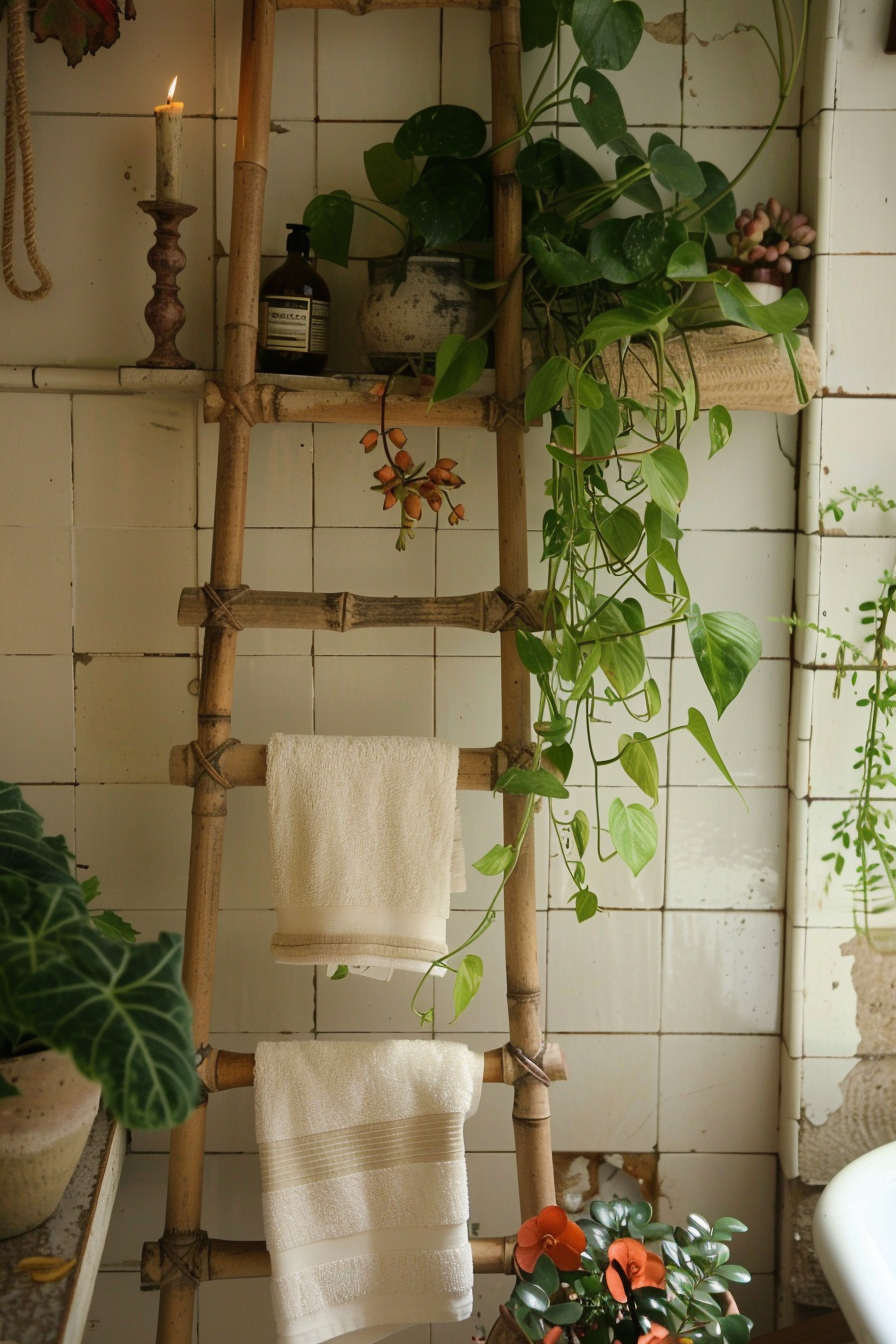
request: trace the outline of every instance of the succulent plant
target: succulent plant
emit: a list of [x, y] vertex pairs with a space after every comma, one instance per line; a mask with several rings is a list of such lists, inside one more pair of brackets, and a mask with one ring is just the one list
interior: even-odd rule
[[753, 266], [773, 267], [783, 274], [791, 273], [793, 262], [805, 259], [810, 255], [810, 246], [817, 236], [804, 213], [794, 213], [784, 207], [772, 196], [765, 205], [760, 201], [752, 212], [745, 210], [738, 215], [734, 230], [726, 236], [734, 258]]

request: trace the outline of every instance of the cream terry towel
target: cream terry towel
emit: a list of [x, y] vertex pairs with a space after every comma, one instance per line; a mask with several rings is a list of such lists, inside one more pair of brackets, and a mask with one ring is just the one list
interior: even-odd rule
[[315, 964], [341, 963], [379, 965], [425, 973], [432, 961], [446, 955], [445, 928], [452, 890], [465, 890], [457, 801], [458, 747], [428, 738], [388, 737], [291, 736], [278, 734], [270, 739], [267, 756], [268, 801], [277, 928], [271, 947], [277, 961]]
[[314, 1344], [348, 1335], [352, 1344], [369, 1344], [412, 1323], [465, 1320], [472, 1312], [472, 1257], [467, 1235], [468, 1195], [462, 1131], [464, 1119], [478, 1108], [484, 1058], [459, 1042], [406, 1041], [258, 1043], [255, 1070], [256, 1130], [260, 1153], [265, 1231], [272, 1267], [272, 1290], [278, 1340]]

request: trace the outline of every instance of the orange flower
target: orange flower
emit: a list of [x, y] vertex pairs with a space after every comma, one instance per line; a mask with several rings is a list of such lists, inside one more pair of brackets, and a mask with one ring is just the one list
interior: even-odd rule
[[580, 1267], [582, 1253], [586, 1246], [586, 1238], [581, 1228], [569, 1220], [568, 1216], [559, 1206], [553, 1205], [542, 1210], [539, 1215], [524, 1222], [519, 1231], [515, 1255], [518, 1264], [525, 1273], [532, 1273], [541, 1254], [546, 1254], [560, 1270], [572, 1271]]
[[665, 1339], [669, 1336], [669, 1332], [667, 1328], [658, 1323], [651, 1323], [651, 1327], [647, 1333], [639, 1337], [638, 1344], [659, 1344], [659, 1341]]
[[564, 1333], [562, 1327], [555, 1325], [549, 1329], [543, 1338], [542, 1344], [557, 1344], [557, 1341], [561, 1338]]
[[396, 505], [397, 499], [396, 495], [391, 491], [387, 491], [384, 496], [383, 510], [385, 511], [390, 509]]
[[381, 398], [385, 395], [386, 388], [384, 382], [378, 382], [371, 387], [370, 394], [372, 397]]
[[606, 1272], [607, 1287], [615, 1300], [623, 1304], [627, 1301], [626, 1284], [622, 1281], [624, 1276], [630, 1289], [647, 1287], [662, 1288], [665, 1284], [665, 1267], [660, 1256], [646, 1250], [642, 1242], [632, 1238], [622, 1238], [613, 1242], [608, 1249], [609, 1266]]
[[420, 519], [422, 510], [422, 503], [419, 495], [413, 493], [408, 495], [404, 502], [404, 511], [407, 516], [415, 521]]
[[413, 467], [413, 460], [410, 454], [403, 449], [395, 453], [394, 461], [396, 465], [401, 471], [405, 472], [409, 470]]
[[396, 479], [396, 474], [391, 465], [386, 464], [377, 471], [373, 473], [376, 479], [384, 486], [388, 484]]
[[407, 442], [407, 437], [403, 430], [399, 428], [393, 428], [388, 431], [388, 437], [394, 447], [400, 449], [404, 447]]
[[450, 472], [457, 465], [457, 461], [449, 458], [439, 458], [436, 463], [436, 467], [446, 470]]
[[365, 433], [360, 441], [366, 453], [372, 451], [376, 446], [379, 440], [379, 435], [376, 430], [370, 429]]

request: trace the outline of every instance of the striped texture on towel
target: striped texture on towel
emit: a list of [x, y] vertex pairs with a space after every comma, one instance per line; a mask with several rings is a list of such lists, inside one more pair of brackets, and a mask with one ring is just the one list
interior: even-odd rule
[[466, 1226], [469, 1210], [462, 1130], [465, 1118], [477, 1109], [482, 1078], [483, 1058], [458, 1042], [390, 1041], [372, 1044], [307, 1042], [259, 1043], [255, 1067], [256, 1129], [260, 1152], [265, 1230], [272, 1263], [272, 1292], [279, 1339], [314, 1344], [348, 1334], [352, 1344], [369, 1344], [409, 1324], [467, 1319], [472, 1309], [472, 1261]]

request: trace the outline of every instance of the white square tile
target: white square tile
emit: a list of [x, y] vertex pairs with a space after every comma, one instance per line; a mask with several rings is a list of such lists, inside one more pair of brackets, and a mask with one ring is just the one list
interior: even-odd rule
[[789, 796], [788, 848], [787, 861], [788, 916], [795, 924], [804, 925], [806, 921], [806, 889], [809, 865], [809, 846], [810, 802], [804, 797], [797, 797], [790, 791]]
[[[857, 773], [852, 767], [858, 758], [857, 750], [864, 740], [867, 724], [867, 710], [856, 705], [856, 698], [865, 692], [869, 678], [860, 676], [855, 688], [847, 682], [842, 686], [839, 698], [833, 698], [834, 674], [832, 670], [816, 671], [815, 676], [810, 764], [811, 768], [811, 795], [816, 798], [845, 798], [855, 786]], [[880, 798], [892, 796], [892, 789], [883, 789]]]
[[806, 628], [819, 625], [820, 605], [821, 537], [815, 534], [806, 535], [799, 532], [796, 536], [793, 601], [794, 613], [804, 625], [793, 630], [792, 651], [794, 661], [802, 665], [814, 663], [817, 659], [820, 636], [816, 629]]
[[798, 1153], [801, 1080], [801, 1062], [791, 1057], [782, 1041], [781, 1046], [781, 1087], [779, 1137], [779, 1154], [783, 1176], [789, 1181], [799, 1176], [799, 1157]]
[[[501, 796], [482, 791], [458, 791], [458, 804], [461, 814], [463, 838], [466, 861], [466, 891], [452, 895], [452, 906], [458, 910], [483, 910], [489, 906], [499, 883], [499, 878], [482, 876], [472, 865], [496, 844], [503, 841], [503, 802]], [[536, 899], [537, 909], [548, 909], [548, 844], [550, 821], [546, 807], [533, 818], [532, 827], [535, 849]]]
[[[891, 445], [894, 408], [889, 399], [843, 398], [830, 397], [824, 400], [822, 459], [823, 463], [820, 502], [822, 507], [841, 495], [845, 487], [857, 485], [861, 490], [878, 483], [889, 496], [888, 485], [892, 461]], [[850, 536], [896, 536], [896, 511], [885, 513], [863, 505], [855, 512], [848, 508], [838, 523], [828, 514], [824, 521], [826, 528], [837, 526]]]
[[[316, 1028], [319, 1033], [414, 1033], [420, 1030], [420, 1024], [411, 1007], [411, 1001], [421, 977], [415, 972], [395, 970], [391, 981], [385, 982], [358, 975], [349, 975], [337, 982], [328, 978], [325, 965], [316, 968]], [[425, 1013], [432, 1005], [432, 981], [421, 987], [415, 1007]], [[423, 1029], [428, 1036], [432, 1028], [428, 1026]]]
[[[895, 544], [890, 538], [836, 537], [821, 537], [819, 624], [832, 630], [862, 648], [872, 628], [861, 623], [866, 614], [859, 610], [859, 603], [876, 599], [881, 591], [880, 578], [892, 569]], [[837, 653], [838, 643], [819, 635], [817, 659], [832, 667]], [[870, 676], [859, 673], [862, 685], [870, 681]], [[868, 654], [872, 652], [871, 646], [866, 646]]]
[[[269, 144], [269, 155], [261, 249], [263, 255], [285, 257], [288, 221], [301, 222], [306, 204], [315, 194], [316, 160], [316, 128], [312, 121], [278, 120], [273, 124]], [[231, 216], [233, 185], [233, 168], [236, 145], [236, 120], [218, 120], [215, 125], [216, 181], [216, 222], [217, 238], [225, 252], [232, 253]], [[279, 48], [279, 36], [274, 48]]]
[[777, 1034], [780, 1024], [782, 921], [780, 914], [767, 912], [722, 913], [669, 911], [664, 918], [663, 935], [662, 1026], [663, 1032], [729, 1032], [733, 1034]]
[[[554, 801], [552, 814], [558, 823], [568, 820], [579, 810], [584, 811], [592, 829], [592, 837], [585, 859], [589, 882], [605, 910], [631, 910], [660, 909], [663, 905], [666, 841], [666, 790], [661, 788], [659, 804], [652, 810], [659, 829], [656, 854], [636, 878], [618, 856], [607, 864], [599, 864], [593, 835], [596, 815], [594, 790], [583, 787], [570, 787], [570, 799]], [[570, 864], [577, 860], [570, 831], [561, 831], [562, 841], [552, 827], [550, 838], [550, 897], [552, 908], [569, 909], [568, 903], [576, 890], [563, 855], [564, 848]], [[627, 804], [638, 802], [647, 807], [649, 801], [638, 789], [622, 787], [605, 790], [601, 800], [604, 810], [603, 821], [606, 825], [606, 807], [611, 799], [618, 796]], [[592, 927], [599, 942], [607, 925], [602, 923]], [[601, 847], [612, 850], [612, 843], [605, 831]]]
[[[850, 888], [859, 881], [859, 876], [853, 844], [848, 851], [832, 837], [833, 828], [849, 805], [846, 800], [817, 800], [808, 805], [808, 837], [807, 870], [804, 876], [804, 901], [803, 906], [805, 922], [812, 927], [830, 927], [844, 930], [844, 938], [853, 928], [853, 894]], [[843, 873], [838, 877], [834, 872], [832, 864], [823, 861], [823, 856], [832, 852], [842, 853], [844, 861]]]
[[[803, 112], [805, 118], [811, 118], [821, 109], [833, 109], [835, 100], [835, 88], [838, 57], [840, 15], [841, 4], [831, 5], [810, 5], [807, 42], [803, 65]], [[876, 7], [882, 11], [882, 0], [875, 0]], [[881, 51], [884, 43], [881, 37]]]
[[[758, 33], [747, 31], [742, 9], [736, 0], [690, 0], [687, 11], [687, 60], [684, 87], [683, 117], [686, 125], [763, 126], [769, 123], [777, 105], [778, 79], [767, 49]], [[798, 122], [800, 84], [797, 80], [797, 87], [783, 115], [784, 125]]]
[[69, 785], [25, 785], [22, 789], [24, 801], [39, 813], [43, 820], [43, 834], [49, 836], [63, 835], [69, 849], [74, 853], [76, 832], [75, 817], [75, 788]]
[[[313, 518], [312, 499], [312, 425], [297, 423], [293, 424], [259, 424], [252, 431], [248, 481], [246, 519], [246, 528], [306, 528], [311, 526]], [[199, 468], [199, 527], [209, 529], [213, 524], [219, 426], [200, 422], [198, 434]]]
[[[794, 571], [794, 543], [791, 534], [774, 532], [745, 532], [725, 533], [696, 531], [686, 533], [679, 543], [679, 560], [690, 585], [692, 599], [706, 612], [724, 610], [742, 613], [754, 621], [760, 633], [763, 658], [790, 658], [790, 632], [783, 619], [791, 614]], [[677, 626], [675, 632], [675, 656], [693, 657], [685, 626]]]
[[435, 691], [436, 735], [462, 746], [491, 746], [501, 739], [501, 723], [500, 658], [450, 658], [440, 657], [436, 662]]
[[[243, 580], [255, 590], [307, 592], [313, 588], [312, 533], [311, 528], [247, 528], [244, 533]], [[245, 629], [238, 641], [238, 656], [257, 654], [310, 654], [312, 645], [311, 631], [298, 629]], [[210, 572], [212, 531], [204, 528], [199, 534], [199, 574], [203, 581]]]
[[[557, 1085], [551, 1091], [552, 1145], [555, 1152], [643, 1152], [653, 1149], [657, 1140], [658, 1058], [659, 1037], [655, 1035], [565, 1035], [556, 1038], [563, 1050], [568, 1064], [568, 1081]], [[625, 1078], [625, 1087], [607, 1087], [607, 1079]]]
[[429, 657], [377, 657], [376, 658], [329, 657], [315, 657], [315, 732], [320, 733], [364, 736], [395, 732], [411, 736], [432, 736], [434, 731], [433, 664]]
[[[694, 706], [704, 714], [717, 748], [732, 776], [741, 787], [775, 787], [786, 784], [788, 706], [790, 685], [790, 665], [782, 660], [762, 660], [753, 670], [736, 700], [728, 706], [721, 721], [717, 721], [715, 710], [696, 663], [692, 660], [677, 658], [672, 662], [672, 724], [686, 723], [689, 706]], [[690, 733], [679, 732], [674, 735], [670, 748], [670, 784], [717, 786], [723, 777]]]
[[66, 395], [32, 392], [2, 392], [0, 396], [0, 526], [69, 527], [72, 521], [72, 460], [71, 399]]
[[26, 45], [29, 104], [34, 113], [122, 114], [145, 114], [163, 101], [174, 74], [178, 74], [178, 99], [185, 101], [185, 116], [210, 116], [213, 111], [213, 0], [195, 0], [186, 8], [177, 0], [160, 0], [140, 12], [136, 24], [120, 22], [120, 37], [111, 55], [104, 51], [80, 64], [75, 78], [65, 69], [63, 54], [54, 41], [41, 46], [29, 41]]
[[836, 250], [832, 240], [832, 219], [835, 212], [839, 214], [840, 206], [834, 199], [832, 176], [832, 161], [835, 115], [832, 111], [824, 111], [817, 114], [803, 126], [801, 133], [799, 209], [808, 216], [810, 224], [816, 229], [817, 236], [812, 246], [816, 255]]
[[520, 1224], [515, 1156], [511, 1154], [498, 1153], [480, 1154], [470, 1153], [467, 1160], [470, 1195], [470, 1223], [472, 1235], [485, 1237], [508, 1234], [506, 1228], [512, 1236]]
[[78, 395], [73, 404], [75, 520], [78, 527], [192, 527], [196, 520], [196, 408], [193, 399], [148, 394], [119, 396]]
[[733, 414], [734, 432], [726, 448], [710, 460], [707, 420], [702, 414], [684, 444], [689, 473], [689, 490], [679, 522], [684, 529], [723, 531], [762, 529], [790, 532], [793, 528], [795, 503], [795, 476], [798, 422], [796, 417], [774, 416], [768, 413], [740, 411]]
[[8, 780], [16, 782], [62, 783], [73, 781], [75, 769], [75, 734], [73, 712], [72, 660], [69, 656], [10, 656], [0, 658], [0, 704], [4, 705], [0, 719], [0, 759], [3, 763], [3, 775]]
[[440, 24], [437, 10], [366, 14], [363, 41], [358, 41], [355, 17], [337, 12], [322, 12], [318, 17], [318, 114], [322, 120], [371, 119], [402, 121], [415, 112], [440, 101]]
[[[480, 989], [458, 1020], [454, 1020], [453, 993], [455, 977], [450, 972], [435, 982], [435, 1028], [439, 1033], [496, 1032], [505, 1031], [507, 1026], [507, 1009], [504, 936], [504, 914], [499, 912], [493, 924], [475, 944], [465, 949], [464, 955], [472, 953], [482, 958], [484, 971]], [[468, 939], [480, 922], [481, 913], [453, 910], [448, 922], [447, 935], [449, 954]], [[540, 1021], [545, 1021], [546, 948], [547, 914], [539, 912], [536, 916], [540, 984], [542, 988], [540, 1007]], [[452, 965], [459, 965], [460, 956], [452, 959]]]
[[177, 611], [181, 588], [197, 585], [196, 532], [191, 528], [176, 528], [77, 528], [74, 537], [76, 585], [74, 627], [75, 650], [85, 653], [195, 653], [197, 649], [197, 630], [177, 625]]
[[215, 1154], [207, 1158], [204, 1167], [203, 1202], [203, 1221], [209, 1228], [215, 1228], [217, 1235], [225, 1239], [264, 1239], [262, 1215], [260, 1167], [257, 1155]]
[[805, 988], [806, 1005], [803, 1048], [805, 1056], [839, 1057], [855, 1055], [859, 1047], [860, 1035], [857, 1023], [857, 997], [851, 974], [854, 958], [843, 954], [842, 947], [851, 941], [851, 930], [809, 928], [806, 935]]
[[271, 863], [266, 788], [250, 787], [232, 790], [228, 797], [228, 815], [224, 847], [224, 858], [220, 899], [222, 908], [270, 908], [272, 901]]
[[780, 1045], [777, 1036], [686, 1036], [664, 1035], [660, 1043], [659, 1147], [661, 1152], [772, 1153], [777, 1151]]
[[[152, 293], [153, 275], [144, 259], [153, 241], [153, 221], [136, 206], [153, 189], [155, 140], [151, 102], [147, 102], [145, 116], [93, 116], [88, 123], [76, 115], [35, 116], [32, 128], [36, 163], [36, 197], [43, 259], [54, 278], [53, 291], [44, 303], [21, 303], [4, 290], [0, 297], [0, 363], [19, 364], [25, 350], [29, 364], [117, 367], [150, 354], [153, 340], [142, 316]], [[187, 317], [177, 345], [199, 367], [211, 368], [213, 327], [213, 123], [207, 118], [187, 117], [183, 134], [184, 193], [198, 213], [183, 223], [181, 238], [188, 265], [178, 278]], [[41, 54], [54, 60], [54, 81], [68, 82], [58, 51], [47, 48]], [[16, 273], [28, 283], [30, 276], [20, 241], [16, 249]], [[162, 97], [172, 76], [159, 77]], [[140, 34], [128, 37], [140, 51]]]
[[696, 789], [678, 786], [669, 790], [669, 817], [667, 851], [666, 908], [695, 909], [717, 908], [726, 909], [775, 910], [784, 906], [788, 830], [786, 789], [745, 789], [745, 803], [731, 787]]
[[197, 1295], [200, 1338], [212, 1339], [217, 1344], [243, 1344], [250, 1339], [274, 1339], [276, 1335], [270, 1281], [266, 1279], [250, 1280], [220, 1281], [205, 1288]]
[[[372, 474], [383, 462], [377, 451], [367, 455], [359, 443], [365, 427], [355, 425], [317, 424], [314, 430], [315, 526], [320, 527], [385, 527], [398, 536], [398, 523], [392, 516], [395, 511], [383, 512], [379, 496], [371, 493]], [[436, 457], [436, 431], [430, 428], [413, 426], [408, 433], [408, 450], [414, 458], [433, 462]], [[409, 570], [413, 563], [415, 540], [404, 554]], [[418, 537], [431, 525], [426, 517], [416, 531]], [[375, 423], [375, 410], [371, 417], [371, 426]]]
[[[610, 911], [580, 926], [572, 910], [552, 910], [549, 915], [549, 947], [555, 973], [548, 972], [547, 1025], [551, 1033], [576, 1031], [646, 1033], [659, 1031], [662, 916], [656, 911]], [[631, 994], [632, 985], [638, 985], [637, 993]]]
[[80, 784], [76, 797], [78, 862], [82, 878], [95, 875], [100, 879], [101, 901], [115, 909], [180, 909], [186, 900], [191, 824], [191, 792], [167, 784], [108, 785]]
[[[132, 1344], [155, 1344], [158, 1309], [158, 1294], [141, 1291], [139, 1270], [128, 1272], [107, 1271], [99, 1273], [87, 1313], [85, 1336], [94, 1344], [119, 1344], [124, 1337]], [[191, 1344], [199, 1342], [195, 1321], [190, 1336]]]
[[782, 1012], [782, 1042], [794, 1057], [802, 1056], [804, 1047], [804, 1036], [803, 1032], [806, 1009], [806, 929], [795, 925], [788, 920], [785, 927], [784, 982]]
[[[839, 20], [837, 35], [836, 102], [838, 110], [852, 108], [860, 109], [891, 108], [893, 104], [892, 65], [885, 48], [890, 9], [885, 0], [864, 0], [860, 3], [850, 0], [837, 6], [833, 21]], [[829, 100], [824, 106], [833, 106]]]
[[655, 1212], [660, 1218], [682, 1226], [690, 1212], [698, 1212], [711, 1221], [723, 1216], [736, 1216], [747, 1225], [749, 1232], [736, 1236], [730, 1247], [732, 1262], [745, 1265], [752, 1273], [771, 1272], [775, 1264], [776, 1157], [763, 1155], [669, 1154], [660, 1157], [660, 1187], [662, 1192]]
[[810, 789], [810, 753], [811, 749], [813, 701], [817, 693], [827, 693], [834, 684], [831, 678], [810, 668], [806, 668], [793, 664], [789, 737], [788, 785], [792, 794], [801, 799], [806, 799]]
[[[292, 9], [277, 14], [272, 101], [272, 118], [277, 119], [312, 119], [315, 115], [315, 13], [308, 11]], [[242, 6], [239, 0], [215, 0], [216, 116], [221, 117], [235, 117], [237, 112], [240, 63], [240, 41]]]
[[167, 783], [170, 747], [193, 740], [197, 701], [188, 688], [198, 674], [195, 658], [102, 657], [76, 665], [76, 722], [78, 753], [78, 778], [80, 783]]
[[[424, 597], [433, 595], [435, 588], [435, 529], [420, 531], [412, 542], [413, 554], [396, 551], [392, 537], [381, 529], [353, 529], [350, 545], [346, 545], [346, 531], [340, 528], [316, 528], [314, 535], [314, 590], [321, 593], [347, 592], [370, 596]], [[315, 652], [323, 654], [359, 655], [382, 654], [432, 654], [434, 642], [432, 627], [409, 628], [393, 627], [379, 630], [361, 630], [346, 632], [320, 631], [315, 633]]]
[[274, 732], [301, 734], [312, 732], [312, 673], [311, 660], [308, 656], [285, 655], [272, 656], [248, 655], [236, 659], [233, 701], [233, 734], [245, 742], [266, 743]]
[[60, 654], [70, 652], [72, 641], [71, 540], [68, 528], [0, 527], [0, 570], [6, 579], [0, 598], [0, 649], [2, 653]]
[[139, 1270], [143, 1241], [162, 1235], [165, 1213], [167, 1158], [163, 1155], [147, 1155], [128, 1153], [125, 1158], [102, 1258], [102, 1267]]
[[889, 299], [896, 285], [896, 256], [864, 255], [860, 256], [832, 256], [829, 261], [828, 340], [826, 382], [831, 391], [865, 395], [893, 394], [896, 390], [896, 371], [887, 356], [888, 349], [896, 336], [896, 317]]
[[[498, 586], [498, 533], [494, 531], [468, 531], [463, 528], [440, 527], [436, 534], [436, 591], [439, 596], [465, 594], [490, 590]], [[445, 628], [438, 628], [435, 633], [436, 654], [453, 656], [494, 657], [499, 656], [500, 637], [496, 634], [487, 634], [480, 631]]]

